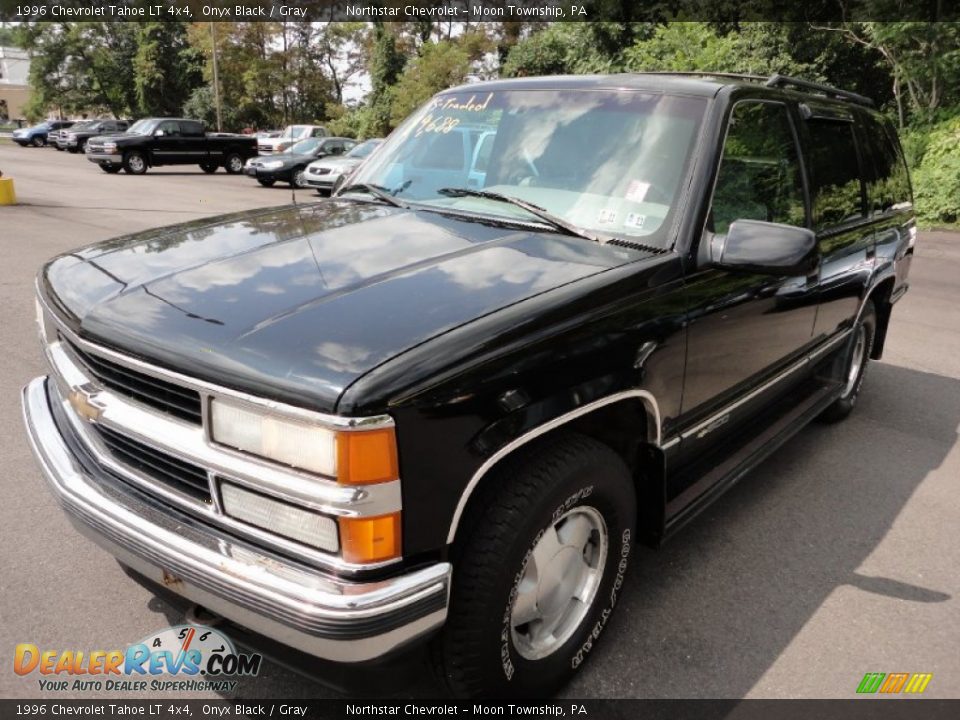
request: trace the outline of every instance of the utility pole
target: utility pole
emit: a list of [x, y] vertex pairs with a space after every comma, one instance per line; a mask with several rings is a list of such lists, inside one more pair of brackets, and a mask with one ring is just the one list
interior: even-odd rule
[[218, 52], [216, 32], [216, 22], [210, 22], [212, 41], [213, 77], [214, 93], [217, 131], [222, 133], [221, 101], [220, 96], [220, 89], [218, 73]]

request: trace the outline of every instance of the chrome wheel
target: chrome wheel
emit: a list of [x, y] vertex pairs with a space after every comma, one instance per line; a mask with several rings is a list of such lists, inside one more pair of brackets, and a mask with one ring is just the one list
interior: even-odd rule
[[227, 168], [229, 172], [236, 174], [241, 172], [243, 168], [243, 160], [240, 156], [232, 155], [228, 160]]
[[566, 512], [538, 536], [527, 558], [511, 609], [510, 626], [514, 647], [527, 660], [538, 660], [551, 654], [573, 636], [591, 607], [602, 579], [609, 544], [606, 523], [598, 511], [588, 506], [580, 506]]
[[138, 154], [131, 154], [127, 160], [127, 166], [134, 174], [139, 174], [145, 171], [146, 167], [143, 157]]
[[293, 177], [293, 184], [298, 188], [302, 188], [306, 187], [305, 176], [305, 170], [301, 169], [301, 170], [296, 171]]
[[845, 397], [849, 396], [855, 389], [861, 370], [864, 365], [867, 345], [867, 335], [865, 326], [861, 323], [858, 327], [848, 371], [846, 386], [843, 395]]

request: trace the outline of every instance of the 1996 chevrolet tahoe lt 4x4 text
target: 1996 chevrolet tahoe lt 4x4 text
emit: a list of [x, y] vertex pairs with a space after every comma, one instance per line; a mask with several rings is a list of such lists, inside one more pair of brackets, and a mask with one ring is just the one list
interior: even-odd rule
[[32, 445], [54, 493], [77, 528], [141, 578], [170, 585], [183, 596], [260, 637], [339, 664], [381, 662], [426, 640], [440, 676], [456, 695], [534, 695], [554, 692], [585, 660], [611, 620], [635, 542], [659, 543], [811, 419], [842, 419], [855, 405], [868, 361], [882, 354], [892, 307], [904, 292], [916, 234], [908, 175], [896, 134], [864, 97], [794, 79], [640, 74], [504, 80], [451, 89], [421, 108], [326, 202], [242, 213], [117, 239], [57, 257], [38, 278], [38, 320], [52, 372], [24, 388], [24, 412]]

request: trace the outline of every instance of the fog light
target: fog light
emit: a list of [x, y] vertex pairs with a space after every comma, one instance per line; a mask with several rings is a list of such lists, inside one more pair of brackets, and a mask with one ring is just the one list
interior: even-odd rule
[[220, 487], [223, 509], [226, 515], [248, 523], [257, 527], [329, 552], [336, 552], [339, 546], [337, 524], [332, 518], [248, 491], [232, 484], [222, 483]]

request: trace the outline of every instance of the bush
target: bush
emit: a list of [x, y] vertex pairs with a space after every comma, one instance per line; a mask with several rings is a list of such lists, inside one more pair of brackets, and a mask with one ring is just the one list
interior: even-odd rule
[[955, 117], [932, 126], [927, 130], [914, 130], [904, 135], [904, 148], [908, 161], [912, 161], [912, 175], [915, 203], [919, 219], [924, 225], [951, 224], [960, 221], [960, 117]]

